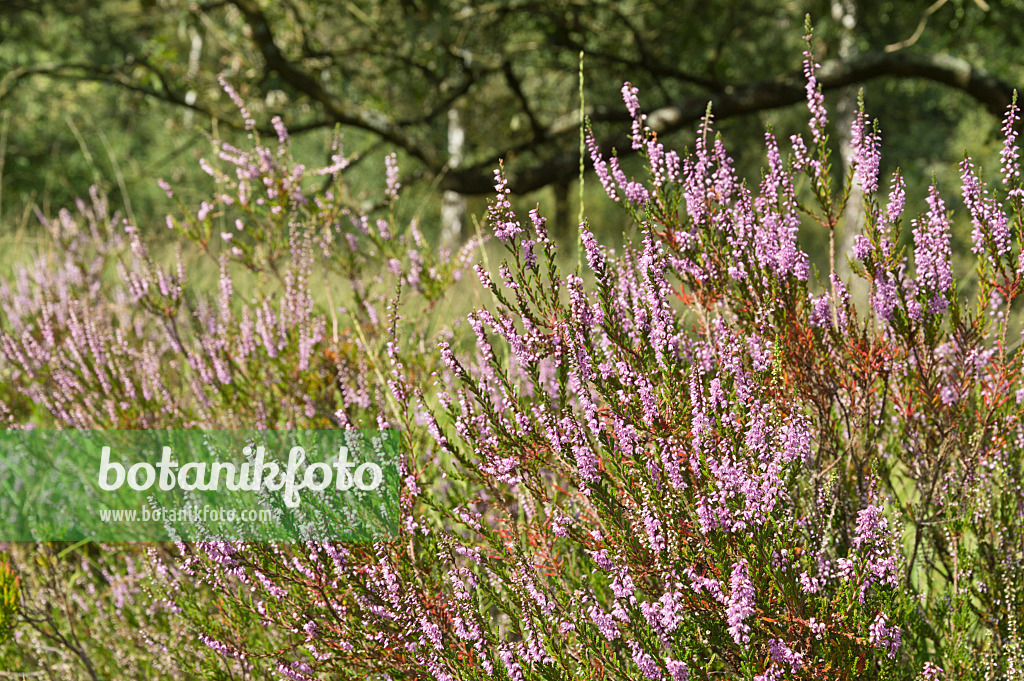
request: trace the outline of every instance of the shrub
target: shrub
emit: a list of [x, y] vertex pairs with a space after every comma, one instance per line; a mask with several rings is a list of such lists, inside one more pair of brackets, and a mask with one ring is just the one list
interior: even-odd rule
[[[393, 222], [354, 218], [352, 231], [338, 230], [343, 210], [333, 194], [306, 200], [281, 127], [281, 151], [220, 149], [237, 174], [211, 173], [227, 189], [173, 225], [204, 249], [213, 249], [214, 220], [242, 222], [220, 256], [220, 297], [207, 301], [179, 293], [184, 276], [160, 269], [132, 229], [120, 284], [143, 321], [104, 312], [78, 330], [82, 295], [113, 301], [89, 286], [62, 298], [60, 283], [31, 286], [3, 348], [16, 373], [11, 383], [66, 426], [212, 427], [254, 422], [264, 427], [401, 425], [408, 450], [401, 536], [371, 545], [200, 542], [176, 547], [175, 567], [164, 570], [165, 596], [222, 672], [313, 678], [711, 678], [1016, 678], [1023, 666], [1019, 623], [1024, 615], [1024, 487], [1021, 357], [1013, 319], [1024, 276], [1016, 105], [1007, 112], [1001, 188], [988, 189], [967, 159], [963, 166], [963, 199], [973, 222], [978, 287], [965, 292], [952, 275], [949, 210], [934, 186], [919, 216], [905, 215], [906, 195], [898, 172], [882, 197], [878, 178], [880, 135], [861, 109], [852, 131], [857, 158], [841, 180], [832, 175], [825, 109], [810, 54], [805, 55], [811, 136], [793, 136], [788, 160], [772, 132], [765, 135], [767, 166], [756, 188], [738, 179], [708, 113], [691, 155], [669, 152], [646, 125], [635, 88], [623, 86], [633, 146], [646, 159], [648, 177], [634, 180], [590, 141], [591, 160], [610, 197], [636, 218], [642, 238], [618, 254], [602, 247], [586, 223], [579, 227], [588, 270], [562, 271], [538, 208], [525, 219], [514, 212], [500, 167], [488, 222], [508, 254], [498, 271], [475, 270], [491, 304], [468, 314], [469, 344], [452, 335], [427, 348], [425, 327], [398, 323], [399, 294], [371, 301], [360, 278], [384, 263], [429, 305], [451, 279], [428, 266], [421, 241], [396, 246]], [[800, 229], [835, 230], [857, 184], [864, 197], [864, 223], [850, 263], [867, 296], [859, 305], [831, 259], [827, 277], [817, 276], [799, 243]], [[318, 265], [352, 277], [356, 303], [349, 346], [317, 313], [311, 283]], [[227, 265], [233, 261], [279, 280], [282, 292], [238, 309]], [[179, 376], [177, 393], [159, 385], [167, 371]], [[909, 228], [914, 248], [898, 246]], [[109, 398], [85, 399], [97, 387]]]

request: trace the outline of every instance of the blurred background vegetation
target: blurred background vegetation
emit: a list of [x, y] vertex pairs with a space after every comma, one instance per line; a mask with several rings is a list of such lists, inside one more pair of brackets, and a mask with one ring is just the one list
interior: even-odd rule
[[[815, 26], [813, 45], [832, 118], [837, 174], [842, 171], [848, 126], [861, 87], [869, 114], [882, 122], [883, 178], [899, 164], [907, 178], [914, 213], [933, 175], [955, 209], [959, 186], [956, 165], [968, 151], [994, 176], [998, 166], [999, 120], [1024, 72], [1019, 56], [1024, 1], [938, 0], [934, 4], [877, 0], [716, 1], [690, 0], [512, 0], [484, 2], [457, 0], [5, 0], [0, 9], [0, 239], [16, 246], [31, 242], [37, 230], [35, 212], [51, 215], [96, 184], [143, 230], [156, 231], [173, 208], [155, 181], [165, 177], [185, 200], [208, 193], [209, 181], [195, 161], [211, 151], [206, 138], [242, 136], [240, 117], [216, 81], [223, 73], [249, 103], [260, 129], [272, 136], [270, 117], [280, 114], [293, 132], [295, 155], [325, 165], [334, 131], [339, 129], [346, 153], [360, 159], [346, 177], [353, 195], [370, 203], [379, 198], [385, 152], [399, 151], [404, 184], [413, 188], [402, 209], [420, 216], [423, 232], [448, 242], [469, 236], [491, 190], [493, 168], [504, 158], [512, 189], [530, 206], [539, 201], [565, 237], [576, 219], [579, 152], [579, 57], [584, 52], [584, 106], [606, 151], [628, 152], [626, 114], [618, 91], [625, 79], [640, 87], [643, 109], [660, 113], [662, 139], [681, 150], [690, 145], [708, 100], [741, 174], [757, 182], [766, 124], [784, 138], [806, 126], [801, 67], [805, 15]], [[584, 195], [593, 228], [614, 242], [626, 219], [591, 180]], [[805, 246], [814, 252], [822, 246], [810, 235]], [[969, 227], [957, 237], [967, 243]]]

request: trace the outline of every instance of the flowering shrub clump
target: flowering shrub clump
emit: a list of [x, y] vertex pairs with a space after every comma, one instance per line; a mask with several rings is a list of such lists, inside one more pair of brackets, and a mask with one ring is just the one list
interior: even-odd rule
[[[336, 193], [349, 160], [336, 148], [330, 166], [311, 172], [291, 157], [288, 133], [277, 119], [278, 144], [266, 144], [253, 133], [251, 152], [220, 142], [214, 147], [225, 171], [201, 158], [200, 164], [214, 179], [216, 192], [194, 212], [181, 203], [181, 217], [167, 217], [167, 227], [216, 263], [217, 295], [204, 293], [201, 274], [189, 277], [189, 258], [180, 250], [170, 267], [157, 261], [137, 227], [109, 214], [105, 199], [94, 192], [92, 203], [79, 202], [79, 218], [64, 210], [57, 220], [43, 220], [58, 248], [38, 257], [31, 267], [21, 266], [13, 282], [0, 282], [0, 300], [6, 320], [0, 339], [4, 355], [15, 369], [4, 393], [14, 404], [0, 408], [16, 424], [27, 416], [16, 408], [18, 399], [30, 401], [45, 421], [67, 429], [219, 429], [375, 426], [382, 413], [370, 407], [387, 388], [376, 380], [372, 362], [385, 354], [388, 338], [399, 333], [386, 308], [395, 290], [413, 291], [420, 314], [438, 303], [446, 289], [460, 277], [473, 243], [459, 255], [430, 253], [415, 222], [400, 230], [392, 213], [374, 218], [349, 205]], [[418, 319], [402, 325], [403, 343], [418, 343], [430, 336], [432, 326]], [[396, 160], [387, 158], [388, 192], [396, 191]], [[171, 186], [160, 180], [169, 197], [175, 196]], [[321, 183], [319, 189], [310, 189], [309, 177]]]
[[[632, 119], [630, 143], [647, 161], [648, 177], [634, 180], [588, 138], [591, 159], [605, 191], [639, 223], [641, 238], [618, 253], [602, 246], [586, 222], [579, 226], [587, 269], [563, 272], [539, 209], [517, 215], [500, 168], [488, 220], [508, 255], [496, 272], [475, 268], [489, 302], [468, 314], [468, 333], [427, 339], [427, 330], [399, 320], [399, 295], [371, 295], [365, 280], [375, 265], [424, 298], [427, 310], [455, 276], [429, 260], [419, 237], [399, 246], [391, 222], [348, 213], [334, 195], [305, 196], [302, 167], [288, 162], [287, 135], [280, 125], [280, 151], [220, 149], [235, 174], [210, 169], [221, 190], [197, 212], [170, 223], [206, 251], [214, 248], [214, 224], [226, 224], [218, 299], [184, 295], [184, 270], [162, 271], [130, 228], [122, 294], [88, 285], [90, 271], [44, 263], [49, 278], [2, 297], [17, 313], [2, 346], [18, 388], [62, 425], [76, 427], [237, 426], [402, 426], [407, 447], [401, 536], [372, 545], [199, 542], [179, 545], [160, 558], [161, 598], [221, 673], [284, 678], [545, 679], [1017, 678], [1024, 664], [1019, 624], [1024, 616], [1024, 404], [1017, 300], [1024, 280], [1016, 105], [1007, 112], [1001, 188], [988, 188], [967, 159], [963, 166], [963, 200], [973, 222], [978, 290], [958, 289], [951, 262], [950, 212], [933, 186], [919, 216], [906, 212], [906, 190], [898, 172], [880, 195], [880, 134], [862, 111], [853, 124], [855, 161], [840, 181], [831, 172], [827, 115], [810, 54], [806, 55], [811, 138], [765, 136], [767, 165], [756, 187], [740, 180], [708, 114], [689, 156], [666, 150], [646, 124], [637, 90], [626, 83], [622, 95]], [[835, 233], [856, 182], [863, 194], [864, 220], [851, 259], [854, 281], [839, 278], [833, 251], [827, 276], [816, 276], [798, 237], [808, 227]], [[350, 339], [330, 330], [311, 287], [319, 267], [350, 277], [355, 300]], [[279, 291], [239, 306], [228, 267], [236, 262], [279, 281]], [[387, 201], [393, 209], [400, 185], [393, 157], [387, 162]], [[81, 322], [86, 295], [107, 307]], [[913, 248], [900, 247], [902, 233], [912, 233]]]
[[[398, 348], [417, 348], [433, 341], [437, 311], [445, 306], [444, 295], [466, 268], [476, 244], [467, 244], [460, 253], [430, 251], [416, 224], [399, 225], [393, 200], [376, 214], [362, 211], [343, 196], [342, 172], [352, 161], [336, 147], [330, 166], [309, 172], [292, 157], [287, 131], [277, 122], [278, 139], [267, 143], [253, 132], [249, 151], [219, 142], [214, 150], [222, 166], [202, 160], [216, 189], [194, 212], [185, 203], [160, 229], [177, 242], [169, 257], [152, 246], [169, 238], [150, 238], [112, 212], [99, 191], [53, 220], [41, 219], [54, 245], [0, 284], [0, 415], [7, 428], [205, 430], [263, 429], [404, 428], [408, 450], [420, 450], [430, 435], [415, 426], [414, 414], [390, 398], [389, 374], [400, 369], [427, 377], [440, 360], [422, 353], [399, 361]], [[2, 544], [22, 585], [22, 600], [12, 646], [0, 653], [0, 667], [38, 675], [45, 669], [64, 678], [195, 678], [202, 673], [190, 638], [207, 651], [175, 600], [176, 587], [164, 594], [152, 586], [180, 574], [174, 546], [149, 549], [122, 545], [56, 547]], [[389, 191], [398, 192], [396, 158], [389, 157], [383, 170]], [[401, 290], [407, 319], [389, 301]], [[195, 609], [200, 620], [208, 617], [209, 600]], [[195, 598], [213, 598], [209, 591], [189, 591]], [[172, 198], [175, 190], [161, 179], [160, 184]]]

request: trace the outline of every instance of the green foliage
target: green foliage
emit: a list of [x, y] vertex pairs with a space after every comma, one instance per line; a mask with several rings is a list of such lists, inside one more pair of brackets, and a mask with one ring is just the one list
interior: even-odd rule
[[0, 647], [4, 644], [10, 636], [15, 626], [16, 621], [15, 617], [20, 599], [20, 584], [19, 579], [6, 556], [0, 556]]
[[[183, 162], [205, 132], [238, 143], [232, 111], [215, 80], [223, 72], [247, 100], [265, 133], [272, 115], [281, 115], [293, 131], [321, 131], [301, 154], [309, 164], [321, 162], [332, 126], [341, 123], [349, 155], [375, 159], [381, 142], [401, 147], [408, 178], [433, 177], [440, 185], [477, 195], [490, 191], [490, 171], [502, 156], [514, 181], [518, 170], [533, 189], [569, 176], [576, 128], [576, 69], [579, 51], [586, 53], [586, 97], [599, 139], [625, 149], [613, 113], [619, 84], [628, 79], [658, 99], [651, 108], [674, 103], [701, 113], [707, 100], [752, 83], [771, 81], [793, 73], [806, 13], [818, 26], [815, 51], [823, 60], [881, 53], [892, 45], [921, 56], [952, 53], [1006, 81], [1018, 82], [1023, 72], [1014, 57], [1015, 29], [1024, 15], [1019, 4], [951, 0], [930, 10], [894, 1], [801, 2], [595, 2], [583, 4], [522, 2], [472, 3], [455, 0], [334, 3], [318, 0], [272, 3], [249, 0], [202, 4], [179, 0], [6, 3], [0, 14], [0, 93], [9, 126], [0, 213], [7, 230], [29, 227], [33, 204], [49, 214], [97, 183], [147, 231], [159, 225], [169, 205], [148, 178], [165, 176], [181, 187], [197, 183], [194, 165]], [[930, 179], [930, 167], [950, 168], [968, 145], [974, 151], [991, 142], [994, 126], [980, 125], [968, 115], [978, 104], [942, 85], [906, 78], [897, 69], [891, 78], [863, 81], [878, 116], [894, 129], [915, 131], [893, 143], [893, 156], [903, 159], [912, 191]], [[766, 113], [719, 122], [734, 143], [740, 173], [755, 180], [757, 143], [767, 120], [786, 135], [800, 125], [796, 109]], [[447, 110], [460, 109], [467, 137], [466, 157], [458, 173], [447, 167]], [[676, 147], [693, 143], [689, 133], [679, 131]], [[831, 98], [853, 97], [839, 90]]]

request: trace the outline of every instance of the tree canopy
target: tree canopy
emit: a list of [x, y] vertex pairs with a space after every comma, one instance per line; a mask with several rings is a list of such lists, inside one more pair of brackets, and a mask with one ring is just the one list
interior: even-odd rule
[[[694, 127], [711, 102], [716, 121], [802, 103], [804, 83], [800, 68], [805, 16], [815, 24], [814, 53], [823, 66], [819, 79], [826, 93], [881, 80], [900, 84], [923, 118], [936, 91], [919, 85], [928, 81], [967, 96], [957, 106], [1002, 114], [1022, 71], [1008, 56], [1023, 14], [1021, 2], [989, 6], [984, 0], [939, 0], [928, 8], [882, 0], [802, 0], [789, 3], [679, 0], [509, 0], [491, 3], [459, 0], [391, 0], [358, 2], [229, 0], [203, 2], [176, 0], [22, 1], [0, 8], [0, 102], [21, 133], [8, 139], [8, 156], [33, 159], [32, 168], [62, 159], [45, 132], [28, 133], [32, 120], [62, 127], [57, 111], [79, 109], [98, 83], [117, 89], [92, 110], [98, 118], [134, 129], [134, 142], [108, 149], [108, 156], [149, 157], [166, 146], [166, 137], [188, 139], [197, 116], [236, 126], [236, 113], [216, 81], [222, 73], [249, 103], [261, 127], [270, 130], [269, 117], [280, 114], [294, 134], [342, 127], [371, 148], [399, 149], [410, 160], [409, 174], [434, 180], [440, 189], [474, 195], [490, 193], [497, 160], [504, 159], [512, 192], [528, 192], [576, 177], [579, 161], [579, 102], [577, 87], [580, 54], [585, 55], [584, 108], [605, 151], [630, 152], [628, 145], [610, 134], [629, 118], [617, 92], [625, 79], [640, 87], [651, 127], [663, 135]], [[451, 110], [460, 110], [467, 142], [461, 163], [452, 164], [447, 138]], [[180, 127], [153, 125], [142, 131], [140, 117], [169, 120], [174, 110], [191, 111]], [[6, 181], [18, 186], [17, 168], [9, 168]], [[65, 129], [59, 137], [73, 149]]]

